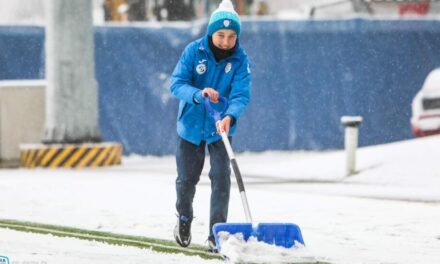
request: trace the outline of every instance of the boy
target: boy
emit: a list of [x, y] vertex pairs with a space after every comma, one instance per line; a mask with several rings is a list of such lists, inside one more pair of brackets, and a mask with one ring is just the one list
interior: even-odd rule
[[[238, 41], [240, 34], [241, 22], [230, 0], [223, 0], [215, 11], [211, 15], [206, 36], [189, 44], [185, 49], [172, 74], [171, 91], [180, 101], [177, 121], [178, 143], [176, 155], [177, 171], [176, 187], [177, 197], [176, 207], [178, 214], [178, 221], [173, 233], [178, 244], [185, 248], [191, 243], [191, 224], [193, 217], [193, 211], [192, 204], [195, 193], [195, 189], [200, 177], [203, 168], [205, 157], [205, 146], [207, 145], [210, 156], [210, 167], [209, 177], [211, 181], [210, 218], [208, 243], [212, 251], [215, 251], [215, 241], [213, 235], [212, 227], [215, 223], [226, 222], [227, 218], [230, 190], [230, 164], [226, 150], [220, 136], [217, 132], [224, 130], [229, 136], [233, 136], [237, 121], [249, 102], [250, 94], [250, 68], [247, 56]], [[214, 120], [205, 110], [203, 102], [206, 95], [212, 103], [217, 103], [220, 96], [226, 97], [228, 101], [228, 106], [222, 119], [216, 125]], [[222, 109], [214, 104], [215, 108]]]

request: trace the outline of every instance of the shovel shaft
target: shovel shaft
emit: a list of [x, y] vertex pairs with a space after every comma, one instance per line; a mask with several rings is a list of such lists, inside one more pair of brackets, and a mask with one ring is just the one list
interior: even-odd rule
[[[223, 141], [234, 172], [239, 189], [243, 207], [245, 212], [246, 221], [249, 223], [253, 223], [247, 198], [241, 174], [230, 143], [226, 132], [222, 130], [220, 134]], [[224, 107], [223, 111], [219, 112], [214, 109], [211, 105], [208, 95], [204, 95], [204, 103], [206, 111], [212, 116], [217, 124], [221, 121], [221, 118], [228, 106], [228, 100], [224, 97], [220, 97], [219, 100], [223, 103]]]
[[227, 135], [224, 131], [220, 133], [230, 160], [239, 189], [243, 207], [245, 212], [246, 221], [249, 223], [253, 222], [246, 194], [245, 189], [240, 170], [239, 169], [238, 165]]

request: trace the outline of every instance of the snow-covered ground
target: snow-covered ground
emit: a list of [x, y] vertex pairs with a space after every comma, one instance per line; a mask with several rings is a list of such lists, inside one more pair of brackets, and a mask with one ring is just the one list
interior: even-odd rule
[[[357, 157], [359, 174], [348, 178], [344, 176], [345, 153], [341, 151], [317, 152], [279, 152], [247, 153], [236, 155], [247, 189], [248, 198], [254, 219], [259, 222], [280, 222], [295, 223], [300, 226], [308, 250], [319, 260], [335, 263], [440, 263], [440, 154], [440, 136], [430, 137], [359, 149]], [[50, 170], [36, 169], [0, 170], [0, 218], [22, 220], [173, 240], [172, 230], [176, 221], [174, 205], [175, 199], [175, 166], [174, 157], [126, 157], [120, 167], [79, 170]], [[182, 255], [162, 254], [135, 248], [108, 245], [101, 243], [0, 229], [0, 256], [8, 256], [11, 262], [22, 263], [144, 263], [222, 263]], [[194, 204], [196, 217], [193, 223], [193, 243], [204, 244], [206, 239], [209, 211], [209, 180], [206, 167], [198, 186]], [[245, 219], [237, 189], [234, 184], [231, 194], [229, 222], [241, 222]]]

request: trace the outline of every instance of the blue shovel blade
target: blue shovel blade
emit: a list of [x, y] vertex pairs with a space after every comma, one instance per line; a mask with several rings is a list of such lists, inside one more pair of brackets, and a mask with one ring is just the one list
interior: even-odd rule
[[256, 237], [258, 241], [264, 242], [268, 244], [289, 248], [295, 245], [295, 241], [296, 241], [304, 245], [304, 241], [302, 236], [301, 231], [298, 225], [291, 223], [259, 223], [254, 230], [252, 224], [248, 223], [218, 223], [213, 226], [213, 231], [218, 250], [221, 251], [221, 241], [219, 237], [219, 232], [225, 231], [230, 234], [243, 233], [243, 238], [247, 241], [251, 235], [252, 236]]

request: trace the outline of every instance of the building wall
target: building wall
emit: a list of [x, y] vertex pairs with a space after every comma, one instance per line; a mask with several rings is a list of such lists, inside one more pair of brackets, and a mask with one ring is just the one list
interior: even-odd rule
[[5, 160], [7, 161], [19, 159], [19, 145], [25, 143], [40, 143], [43, 135], [45, 108], [45, 82], [40, 80], [33, 81], [31, 80], [24, 80], [20, 81], [0, 81], [0, 160]]

